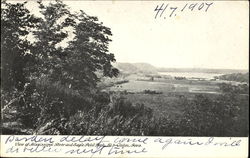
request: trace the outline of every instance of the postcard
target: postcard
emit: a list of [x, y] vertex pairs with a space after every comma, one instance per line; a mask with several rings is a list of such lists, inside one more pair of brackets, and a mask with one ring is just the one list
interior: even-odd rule
[[96, 1], [65, 0], [37, 1], [2, 0], [1, 5], [1, 157], [158, 157], [179, 158], [186, 157], [223, 158], [230, 157], [235, 158], [248, 157], [249, 113], [249, 1], [155, 1], [151, 0], [133, 1], [118, 0]]

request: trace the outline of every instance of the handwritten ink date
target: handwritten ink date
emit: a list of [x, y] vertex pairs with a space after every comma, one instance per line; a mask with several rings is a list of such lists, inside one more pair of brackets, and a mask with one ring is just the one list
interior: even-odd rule
[[155, 19], [159, 18], [163, 18], [166, 19], [168, 17], [173, 17], [178, 15], [179, 13], [187, 11], [202, 11], [207, 12], [212, 5], [213, 5], [213, 2], [202, 2], [198, 3], [186, 3], [185, 5], [179, 6], [172, 6], [171, 4], [167, 4], [163, 3], [161, 5], [157, 5], [154, 10], [155, 14]]

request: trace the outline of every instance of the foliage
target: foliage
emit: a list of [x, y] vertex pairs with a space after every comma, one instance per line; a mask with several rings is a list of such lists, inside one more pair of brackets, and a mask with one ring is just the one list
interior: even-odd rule
[[219, 86], [220, 90], [224, 93], [230, 94], [234, 95], [232, 94], [249, 94], [249, 86], [248, 84], [244, 84], [234, 85], [224, 83], [220, 83]]
[[[185, 134], [183, 135], [204, 136], [243, 136], [241, 135], [247, 136], [248, 130], [248, 126], [247, 128], [248, 121], [244, 120], [240, 115], [245, 113], [249, 110], [246, 107], [249, 103], [241, 101], [240, 97], [237, 93], [231, 94], [226, 93], [221, 95], [215, 100], [210, 99], [204, 95], [197, 95], [194, 100], [185, 104], [184, 114], [181, 120], [180, 128], [183, 130], [183, 133], [180, 133], [180, 135]], [[240, 125], [244, 125], [241, 128]]]
[[[45, 74], [52, 81], [61, 81], [61, 85], [69, 86], [73, 89], [78, 90], [90, 91], [91, 89], [95, 88], [96, 84], [99, 79], [95, 73], [98, 70], [102, 71], [104, 76], [112, 77], [118, 75], [118, 70], [112, 67], [111, 62], [115, 62], [114, 55], [108, 52], [108, 44], [111, 40], [108, 37], [112, 35], [110, 29], [99, 23], [96, 17], [89, 16], [82, 11], [80, 13], [76, 14], [71, 13], [61, 1], [56, 1], [56, 4], [51, 3], [47, 6], [43, 5], [42, 2], [39, 2], [42, 15], [43, 15], [43, 19], [34, 34], [37, 40], [35, 53], [40, 62], [38, 75]], [[70, 28], [72, 36], [74, 37], [71, 41], [69, 38], [67, 28]], [[68, 46], [62, 46], [62, 41], [67, 41]]]
[[230, 81], [244, 82], [249, 83], [249, 73], [243, 73], [245, 74], [241, 73], [235, 73], [231, 74], [227, 74], [215, 77], [217, 79], [225, 80]]
[[[42, 125], [36, 130], [36, 134], [79, 134], [84, 135], [82, 134], [89, 135], [149, 135], [149, 131], [150, 132], [154, 131], [155, 124], [152, 115], [152, 110], [146, 107], [141, 104], [133, 105], [129, 102], [126, 102], [123, 98], [115, 98], [115, 102], [103, 107], [95, 106], [88, 111], [79, 111], [74, 114], [68, 118], [54, 119], [50, 120]], [[101, 95], [97, 97], [102, 98]]]
[[154, 90], [144, 90], [144, 93], [147, 94], [162, 94], [162, 92], [158, 92]]
[[[96, 75], [96, 71], [102, 72], [104, 76], [112, 77], [117, 75], [119, 71], [110, 64], [115, 61], [114, 55], [108, 52], [108, 45], [110, 41], [111, 30], [100, 23], [96, 17], [89, 16], [82, 11], [79, 13], [71, 13], [67, 6], [60, 1], [55, 1], [45, 5], [42, 1], [38, 1], [40, 16], [32, 14], [25, 8], [26, 3], [8, 3], [2, 0], [1, 21], [1, 48], [2, 52], [1, 69], [1, 77], [2, 85], [1, 94], [2, 105], [1, 109], [6, 118], [11, 116], [12, 120], [19, 120], [20, 127], [35, 129], [49, 120], [61, 118], [68, 118], [73, 115], [78, 111], [87, 111], [100, 103], [96, 99], [99, 94], [96, 85], [100, 78]], [[102, 105], [108, 105], [104, 101]], [[70, 38], [69, 34], [75, 38]]]
[[30, 29], [35, 28], [37, 25], [39, 20], [30, 13], [25, 7], [25, 3], [10, 4], [2, 1], [3, 6], [1, 10], [1, 85], [3, 90], [7, 91], [11, 91], [16, 89], [22, 91], [24, 88], [25, 83], [29, 82], [28, 78], [30, 70], [28, 68], [33, 61], [34, 60], [33, 55], [28, 53], [30, 47], [32, 47], [31, 43], [25, 38], [29, 33]]

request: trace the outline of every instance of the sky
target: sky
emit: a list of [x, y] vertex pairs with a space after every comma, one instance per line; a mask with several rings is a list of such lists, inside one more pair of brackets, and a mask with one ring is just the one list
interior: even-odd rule
[[[158, 67], [193, 68], [215, 68], [238, 69], [248, 69], [249, 61], [248, 59], [249, 51], [248, 43], [249, 39], [249, 13], [248, 2], [238, 1], [214, 1], [205, 12], [207, 6], [204, 1], [199, 1], [189, 2], [181, 1], [177, 2], [171, 1], [114, 1], [64, 1], [73, 11], [82, 10], [92, 16], [97, 16], [104, 25], [111, 28], [113, 36], [108, 50], [115, 55], [117, 62], [146, 62]], [[168, 5], [160, 18], [161, 10], [155, 20], [156, 11], [154, 11], [158, 4], [158, 9], [164, 3], [163, 8]], [[172, 10], [170, 7], [178, 7], [171, 18], [169, 16]], [[189, 5], [197, 3], [193, 10], [189, 9]], [[198, 11], [198, 7], [204, 4], [204, 7]], [[183, 12], [179, 11], [187, 4]], [[207, 1], [208, 4], [212, 2]]]

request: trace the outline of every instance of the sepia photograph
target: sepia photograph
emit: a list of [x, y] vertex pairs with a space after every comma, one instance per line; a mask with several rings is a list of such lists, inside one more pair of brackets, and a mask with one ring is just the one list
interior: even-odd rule
[[137, 136], [220, 137], [248, 137], [249, 133], [249, 8], [248, 2], [244, 1], [173, 1], [64, 1], [59, 0], [17, 1], [1, 0], [1, 135], [77, 135], [100, 136]]

